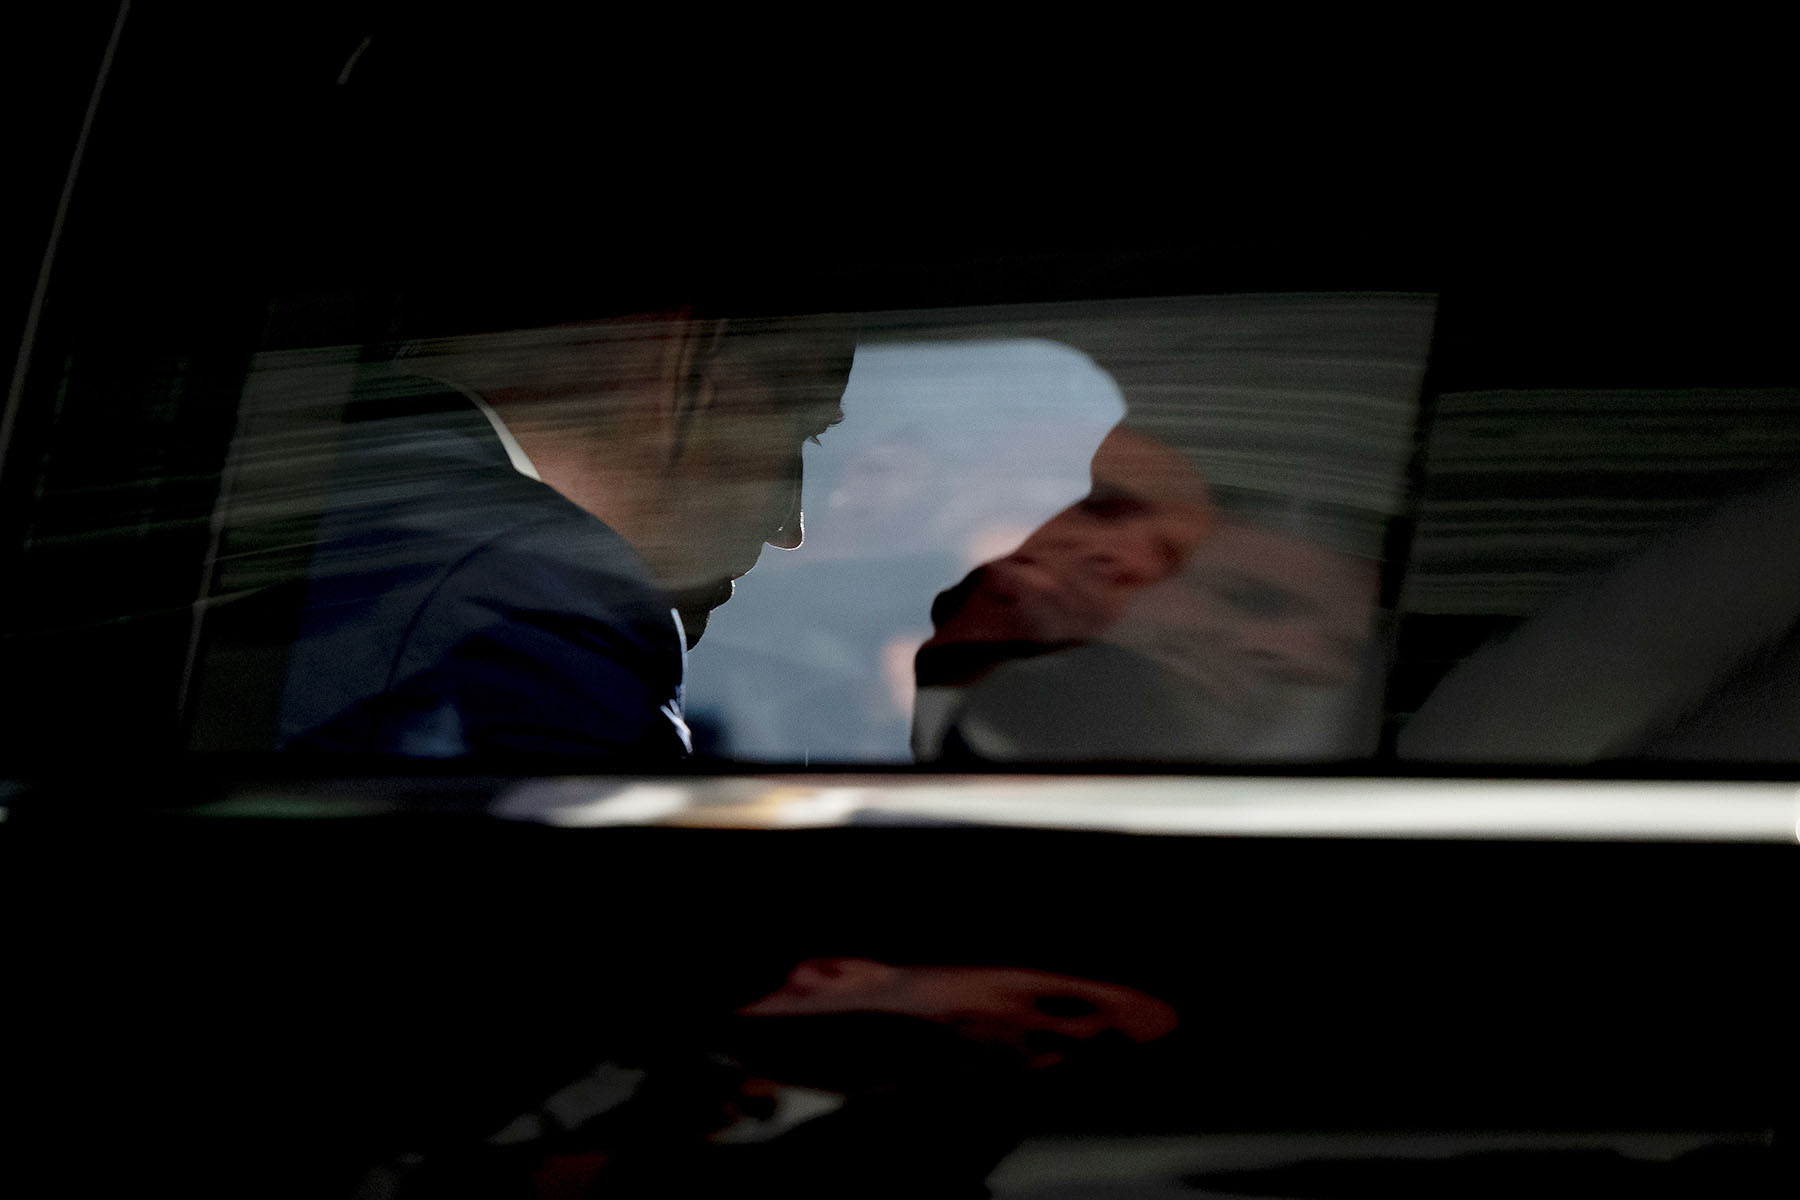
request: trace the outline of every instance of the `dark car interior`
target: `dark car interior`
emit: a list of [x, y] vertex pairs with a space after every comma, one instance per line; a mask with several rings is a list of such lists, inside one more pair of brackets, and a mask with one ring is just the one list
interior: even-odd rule
[[[423, 763], [194, 750], [196, 671], [240, 396], [262, 351], [388, 345], [413, 325], [500, 330], [703, 303], [752, 318], [1297, 293], [1429, 295], [1435, 303], [1401, 510], [1382, 531], [1380, 694], [1373, 753], [1313, 762], [955, 762], [959, 786], [1078, 777], [1494, 781], [1656, 781], [1705, 805], [1708, 785], [1795, 783], [1794, 607], [1735, 642], [1684, 614], [1656, 637], [1717, 647], [1697, 688], [1655, 705], [1594, 688], [1587, 659], [1550, 653], [1548, 681], [1482, 711], [1447, 689], [1563, 588], [1795, 471], [1800, 445], [1794, 238], [1750, 91], [1703, 137], [1664, 118], [1668, 79], [1583, 65], [1541, 115], [1413, 61], [1402, 85], [1216, 71], [1206, 95], [1131, 89], [1033, 46], [964, 61], [928, 36], [907, 67], [868, 65], [894, 29], [840, 30], [824, 43], [635, 19], [459, 22], [407, 5], [270, 5], [224, 17], [131, 3], [107, 13], [42, 18], [26, 37], [50, 65], [18, 178], [30, 216], [5, 315], [23, 335], [0, 441], [0, 668], [6, 695], [0, 788], [10, 1194], [331, 1197], [706, 1195], [1038, 1197], [1787, 1196], [1797, 1179], [1792, 1001], [1793, 828], [1753, 836], [1204, 834], [917, 820], [788, 829], [634, 823], [578, 829], [496, 815], [495, 798], [522, 780], [629, 775], [663, 787], [731, 776], [776, 790], [805, 772], [909, 779], [930, 765], [738, 760], [725, 753], [643, 772], [566, 755]], [[1023, 970], [1129, 988], [1180, 1018], [1146, 1041], [1025, 1036], [1034, 1070], [857, 1004], [797, 1027], [743, 1016], [802, 964], [844, 960], [920, 970]], [[1726, 567], [1672, 568], [1668, 609], [1748, 630], [1744, 597], [1793, 572], [1777, 526]], [[597, 1063], [644, 1075], [630, 1104], [513, 1147], [496, 1133]], [[700, 1112], [724, 1062], [787, 1096], [850, 1096], [837, 1111], [745, 1141], [723, 1132], [773, 1120], [738, 1106], [729, 1126]], [[1579, 631], [1615, 612], [1605, 593], [1562, 617]], [[1039, 1016], [1080, 1015], [1087, 1000], [1037, 996]], [[306, 799], [324, 789], [370, 801], [347, 809]], [[1465, 87], [1489, 102], [1445, 111]]]

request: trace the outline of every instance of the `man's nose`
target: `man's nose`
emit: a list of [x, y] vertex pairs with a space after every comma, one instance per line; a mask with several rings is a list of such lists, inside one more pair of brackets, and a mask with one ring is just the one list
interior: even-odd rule
[[802, 480], [796, 470], [781, 524], [766, 540], [766, 545], [785, 550], [792, 550], [800, 547], [804, 539], [804, 522], [802, 508]]
[[766, 540], [767, 545], [785, 550], [798, 549], [803, 543], [804, 537], [803, 514], [797, 504], [792, 510], [791, 517], [787, 519], [779, 529]]

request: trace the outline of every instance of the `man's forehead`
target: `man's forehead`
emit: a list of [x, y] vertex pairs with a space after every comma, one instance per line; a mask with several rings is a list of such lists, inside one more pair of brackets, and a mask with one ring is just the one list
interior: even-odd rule
[[847, 381], [857, 344], [854, 330], [768, 327], [737, 329], [728, 326], [714, 352], [718, 359], [739, 364], [761, 372], [797, 376], [816, 376]]
[[847, 372], [858, 340], [858, 327], [851, 318], [796, 318], [788, 320], [763, 319], [751, 322], [697, 318], [688, 313], [671, 312], [575, 321], [557, 325], [462, 335], [435, 340], [445, 346], [471, 350], [500, 348], [544, 352], [602, 353], [647, 344], [665, 344], [672, 340], [692, 342], [715, 355], [726, 355], [742, 361], [809, 363]]
[[841, 399], [847, 384], [855, 350], [854, 338], [845, 333], [778, 329], [728, 334], [712, 353], [714, 371], [741, 374], [768, 391], [781, 408], [796, 412], [806, 424], [822, 429], [842, 421]]

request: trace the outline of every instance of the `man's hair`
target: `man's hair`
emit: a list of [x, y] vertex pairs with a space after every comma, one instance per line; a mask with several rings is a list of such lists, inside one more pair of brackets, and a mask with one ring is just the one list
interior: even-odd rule
[[[770, 378], [769, 398], [783, 406], [817, 403], [820, 377], [841, 379], [848, 376], [857, 327], [853, 317], [825, 316], [733, 321], [699, 319], [690, 312], [665, 312], [615, 319], [410, 340], [399, 347], [392, 365], [401, 372], [441, 380], [503, 405], [509, 393], [533, 400], [545, 416], [559, 403], [567, 408], [561, 418], [569, 429], [601, 434], [621, 411], [612, 401], [646, 383], [651, 391], [672, 385], [676, 402], [673, 453], [678, 458], [701, 412], [707, 376], [721, 356], [737, 351]], [[678, 362], [679, 378], [664, 378], [660, 372]], [[657, 372], [654, 378], [635, 376], [633, 372]]]

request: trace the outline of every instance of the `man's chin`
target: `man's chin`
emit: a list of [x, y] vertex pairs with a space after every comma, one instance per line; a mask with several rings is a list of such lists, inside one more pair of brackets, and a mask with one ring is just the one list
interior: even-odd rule
[[714, 584], [678, 592], [673, 597], [673, 606], [680, 617], [687, 647], [691, 650], [698, 642], [706, 629], [712, 610], [731, 600], [735, 585], [732, 579], [724, 579]]

